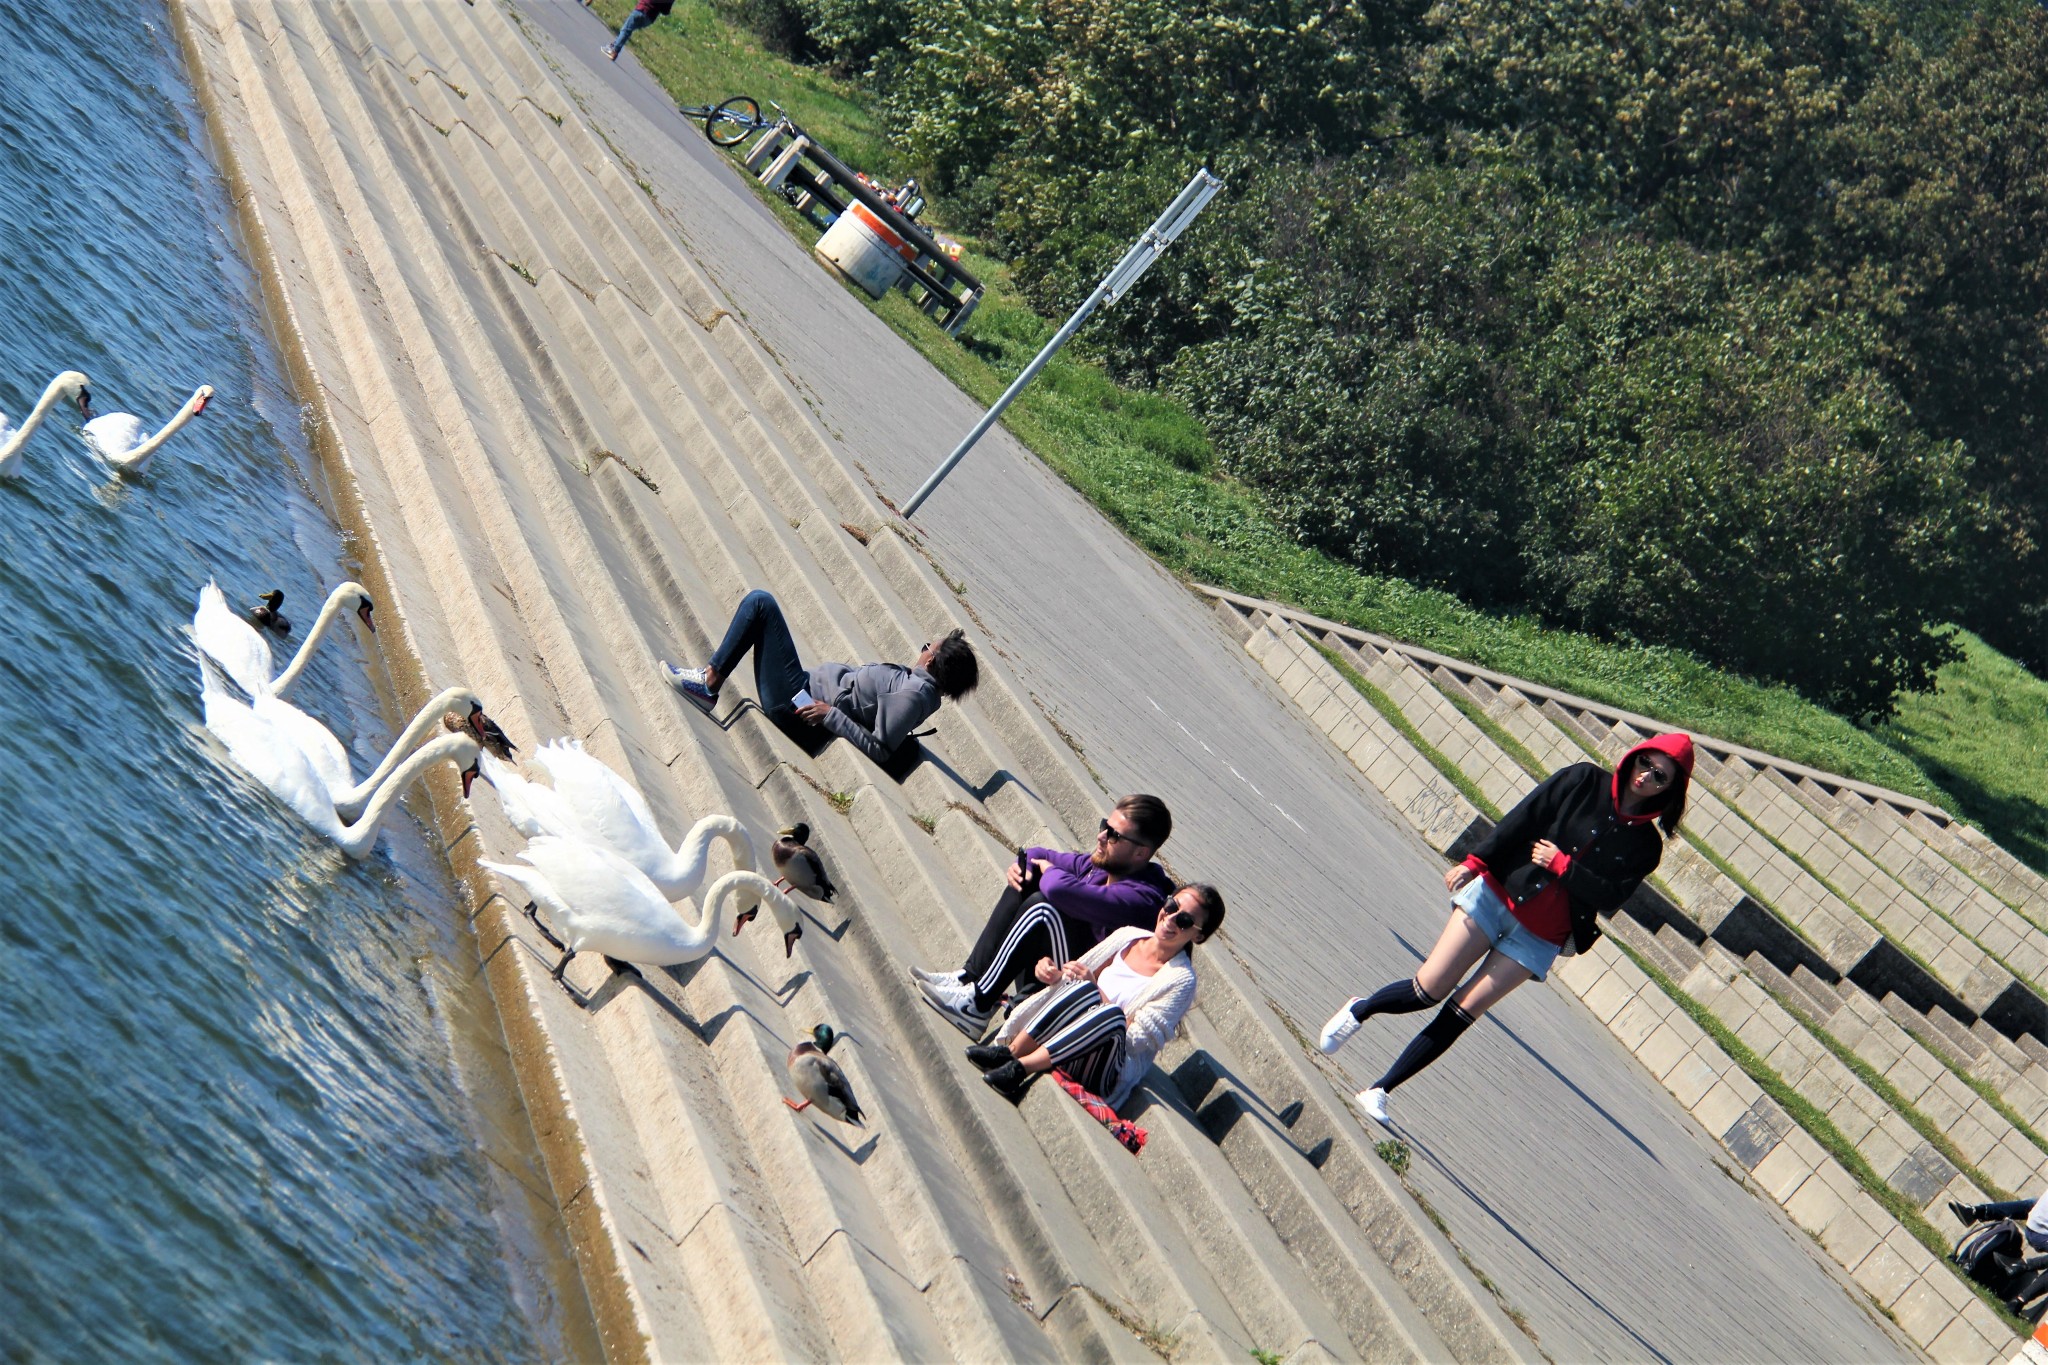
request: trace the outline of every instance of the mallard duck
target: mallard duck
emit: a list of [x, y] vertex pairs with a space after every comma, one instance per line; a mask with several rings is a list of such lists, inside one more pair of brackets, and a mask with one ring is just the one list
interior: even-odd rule
[[804, 1098], [801, 1103], [784, 1098], [784, 1103], [795, 1112], [814, 1106], [829, 1117], [863, 1127], [863, 1116], [844, 1071], [826, 1055], [837, 1040], [837, 1034], [829, 1024], [816, 1025], [809, 1039], [799, 1042], [789, 1053], [787, 1066], [795, 1087]]
[[249, 614], [251, 623], [260, 629], [267, 630], [281, 637], [289, 637], [292, 628], [290, 622], [281, 612], [282, 603], [285, 599], [285, 593], [280, 589], [274, 589], [261, 595], [256, 606], [252, 607]]
[[499, 725], [486, 714], [480, 702], [471, 701], [468, 719], [468, 728], [484, 750], [505, 761], [511, 762], [517, 747]]
[[831, 902], [836, 891], [818, 854], [807, 846], [811, 831], [808, 825], [801, 822], [780, 830], [770, 854], [779, 874], [778, 880], [785, 882], [795, 891], [826, 903]]

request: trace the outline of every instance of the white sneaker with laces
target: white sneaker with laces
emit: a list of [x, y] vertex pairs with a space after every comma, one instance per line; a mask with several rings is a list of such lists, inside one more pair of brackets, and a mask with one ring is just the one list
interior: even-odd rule
[[1361, 1027], [1361, 1021], [1355, 1018], [1352, 1011], [1361, 998], [1355, 997], [1335, 1013], [1322, 1029], [1319, 1041], [1320, 1050], [1327, 1055], [1336, 1053]]
[[1380, 1125], [1392, 1128], [1389, 1110], [1390, 1093], [1385, 1090], [1374, 1087], [1357, 1093], [1354, 1097], [1354, 1101], [1363, 1113]]
[[957, 971], [929, 971], [914, 966], [911, 970], [912, 977], [918, 981], [938, 985], [962, 985], [962, 974]]
[[987, 1028], [991, 1013], [977, 1010], [974, 1005], [974, 993], [972, 987], [958, 981], [935, 981], [919, 979], [917, 985], [925, 1000], [973, 1041], [978, 1041]]
[[718, 700], [718, 694], [706, 684], [707, 670], [703, 668], [678, 668], [664, 660], [660, 660], [660, 667], [663, 677], [673, 689], [707, 713], [714, 711]]

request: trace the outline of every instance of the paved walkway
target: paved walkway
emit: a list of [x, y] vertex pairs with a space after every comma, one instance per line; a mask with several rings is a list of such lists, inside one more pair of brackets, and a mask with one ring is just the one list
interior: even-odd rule
[[[1338, 1001], [1410, 972], [1445, 917], [1439, 861], [1323, 737], [1293, 712], [1200, 603], [1002, 431], [989, 435], [917, 519], [940, 565], [966, 588], [966, 601], [1112, 790], [1151, 789], [1170, 798], [1180, 823], [1168, 853], [1181, 875], [1216, 880], [1232, 898], [1231, 942], [1279, 1005], [1312, 1032]], [[1413, 1181], [1555, 1359], [1862, 1361], [1914, 1356], [1812, 1244], [1765, 1201], [1744, 1191], [1719, 1152], [1598, 1023], [1561, 993], [1537, 986], [1519, 993], [1398, 1099], [1398, 1119], [1418, 1158]], [[599, 23], [580, 7], [523, 1], [517, 8], [560, 41], [566, 77], [622, 152], [637, 163], [706, 270], [883, 493], [901, 502], [975, 418], [976, 408], [810, 259], [634, 62], [603, 63]], [[1358, 1083], [1375, 1075], [1425, 1016], [1368, 1028], [1342, 1061]]]

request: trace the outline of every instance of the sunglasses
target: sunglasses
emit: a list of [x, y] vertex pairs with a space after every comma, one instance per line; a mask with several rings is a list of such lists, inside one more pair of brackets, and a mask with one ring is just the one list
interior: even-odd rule
[[1659, 765], [1639, 761], [1637, 767], [1638, 773], [1661, 787], [1669, 785], [1675, 778], [1671, 770]]
[[1099, 821], [1099, 830], [1101, 835], [1113, 843], [1120, 841], [1138, 845], [1144, 842], [1133, 835], [1119, 831], [1112, 827], [1105, 817]]

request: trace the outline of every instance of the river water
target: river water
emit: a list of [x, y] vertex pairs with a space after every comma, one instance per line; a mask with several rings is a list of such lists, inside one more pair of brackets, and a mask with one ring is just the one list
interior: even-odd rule
[[[235, 774], [201, 726], [196, 658], [185, 632], [200, 584], [214, 575], [235, 602], [281, 586], [294, 622], [310, 623], [328, 586], [351, 575], [345, 542], [324, 510], [299, 408], [281, 370], [163, 7], [0, 1], [0, 408], [18, 421], [59, 369], [85, 370], [99, 411], [135, 411], [154, 429], [203, 381], [218, 397], [137, 479], [112, 482], [84, 449], [75, 412], [61, 407], [30, 444], [21, 478], [0, 481], [0, 1359], [536, 1359], [593, 1356], [598, 1351], [446, 867], [425, 828], [399, 816], [369, 860], [351, 864], [263, 791]], [[392, 734], [375, 686], [374, 640], [338, 628], [298, 698], [350, 742], [360, 773]]]

